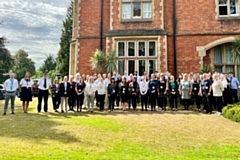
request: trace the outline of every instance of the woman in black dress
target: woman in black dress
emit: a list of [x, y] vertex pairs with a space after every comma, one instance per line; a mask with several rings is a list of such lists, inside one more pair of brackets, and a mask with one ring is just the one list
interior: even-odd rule
[[128, 85], [126, 81], [126, 77], [124, 77], [123, 76], [122, 81], [119, 85], [120, 94], [122, 105], [122, 110], [125, 111], [126, 111], [126, 110], [128, 99], [129, 94], [128, 93]]
[[85, 85], [84, 81], [82, 77], [80, 77], [79, 82], [76, 83], [75, 89], [76, 93], [77, 107], [77, 112], [82, 111], [82, 107], [84, 99], [84, 95], [86, 84]]
[[129, 92], [131, 96], [132, 100], [132, 103], [134, 111], [136, 110], [137, 103], [136, 105], [137, 98], [139, 95], [139, 85], [138, 85], [136, 76], [134, 76], [133, 80], [129, 85]]
[[22, 102], [22, 105], [24, 113], [28, 113], [28, 110], [29, 102], [32, 101], [32, 90], [33, 84], [34, 84], [32, 79], [30, 78], [30, 74], [28, 71], [25, 75], [25, 76], [20, 82], [21, 93], [20, 97]]
[[59, 106], [61, 102], [60, 87], [59, 81], [58, 77], [56, 77], [53, 84], [51, 88], [52, 98], [53, 110], [56, 112], [58, 112]]

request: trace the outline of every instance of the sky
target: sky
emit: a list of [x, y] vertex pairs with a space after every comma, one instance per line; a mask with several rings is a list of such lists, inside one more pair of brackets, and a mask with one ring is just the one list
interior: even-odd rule
[[4, 21], [0, 27], [0, 37], [2, 36], [6, 37], [9, 43], [6, 44], [6, 47], [11, 53], [13, 55], [20, 49], [25, 50], [29, 55], [29, 56], [35, 63], [36, 68], [41, 67], [48, 54], [52, 54], [56, 57], [59, 47], [60, 38], [61, 36], [62, 22], [65, 18], [67, 10], [70, 4], [71, 0], [0, 0], [0, 21]]

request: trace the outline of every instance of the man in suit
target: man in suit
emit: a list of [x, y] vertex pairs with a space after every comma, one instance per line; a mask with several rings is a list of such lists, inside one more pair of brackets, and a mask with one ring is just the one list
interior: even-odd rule
[[48, 77], [48, 74], [46, 70], [43, 74], [43, 77], [38, 80], [38, 90], [39, 88], [38, 97], [38, 104], [37, 109], [40, 114], [41, 110], [41, 106], [43, 97], [44, 99], [44, 111], [47, 112], [48, 110], [48, 98], [49, 94], [48, 90], [50, 89], [52, 84], [51, 85], [51, 81]]

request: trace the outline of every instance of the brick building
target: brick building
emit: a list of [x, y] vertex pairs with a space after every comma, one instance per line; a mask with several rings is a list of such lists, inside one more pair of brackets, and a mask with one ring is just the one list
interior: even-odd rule
[[118, 71], [121, 75], [125, 69], [130, 73], [136, 70], [141, 74], [145, 71], [150, 73], [157, 70], [162, 72], [168, 70], [172, 73], [175, 73], [175, 66], [177, 74], [184, 72], [199, 72], [200, 68], [205, 64], [209, 65], [212, 71], [216, 70], [222, 72], [234, 71], [236, 75], [240, 76], [240, 67], [234, 64], [230, 51], [231, 44], [240, 34], [240, 2], [237, 0], [193, 0], [189, 1], [181, 0], [74, 0], [74, 13], [73, 36], [71, 44], [70, 59], [70, 74], [75, 74], [76, 72], [85, 73], [92, 73], [89, 64], [89, 59], [96, 49], [101, 49], [107, 53], [112, 50], [116, 50], [118, 58]]

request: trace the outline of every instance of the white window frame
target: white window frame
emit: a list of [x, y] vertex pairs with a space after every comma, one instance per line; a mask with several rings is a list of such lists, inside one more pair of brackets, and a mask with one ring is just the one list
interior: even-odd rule
[[[153, 1], [155, 0], [137, 0], [139, 1], [131, 0], [121, 0], [121, 20], [140, 20], [138, 21], [145, 20], [152, 20], [153, 18]], [[140, 8], [141, 10], [140, 17], [136, 17], [132, 16], [134, 15], [134, 4], [138, 4], [136, 3], [140, 3]], [[123, 9], [125, 5], [127, 5], [128, 3], [131, 7], [130, 12], [130, 14], [128, 13], [123, 13], [124, 9]], [[143, 8], [144, 4], [150, 4], [151, 6], [150, 11], [143, 11]], [[149, 15], [150, 13], [150, 17], [146, 17], [144, 18], [143, 16], [144, 12], [148, 12]], [[125, 15], [129, 15], [131, 16], [129, 17]]]
[[[230, 11], [231, 13], [230, 8], [231, 0], [226, 0], [227, 2], [227, 4], [220, 4], [218, 3], [222, 0], [215, 0], [216, 3], [218, 8], [217, 7], [218, 13], [218, 17], [221, 18], [226, 18], [235, 17], [239, 16], [239, 8], [240, 10], [239, 6], [239, 2], [240, 0], [235, 0], [236, 6], [236, 14], [231, 14]], [[220, 6], [227, 6], [227, 15], [220, 15]]]

